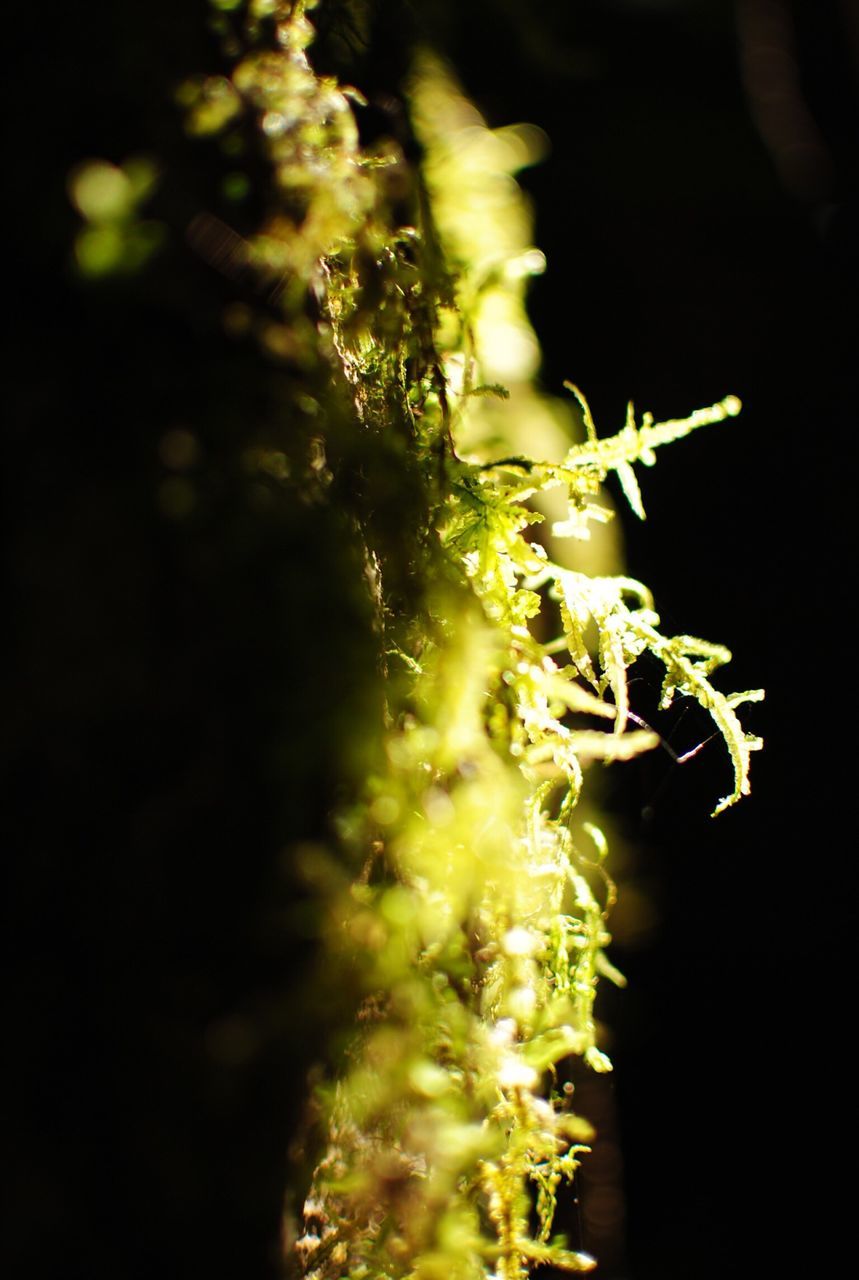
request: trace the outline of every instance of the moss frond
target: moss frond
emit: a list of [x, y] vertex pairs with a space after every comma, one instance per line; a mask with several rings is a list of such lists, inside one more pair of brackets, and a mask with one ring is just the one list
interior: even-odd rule
[[[545, 461], [524, 456], [515, 414], [542, 408], [532, 382], [539, 352], [524, 309], [525, 280], [543, 267], [511, 175], [539, 152], [538, 130], [490, 131], [438, 61], [424, 54], [411, 87], [411, 120], [425, 152], [419, 171], [393, 140], [362, 149], [356, 118], [361, 95], [312, 69], [310, 4], [263, 0], [242, 7], [225, 45], [231, 76], [190, 80], [179, 93], [190, 135], [223, 138], [251, 135], [267, 174], [263, 217], [240, 246], [240, 269], [258, 284], [245, 328], [272, 362], [312, 375], [314, 431], [294, 457], [260, 455], [260, 467], [289, 479], [295, 501], [342, 502], [361, 548], [387, 692], [380, 758], [356, 809], [338, 814], [342, 838], [359, 872], [348, 885], [326, 881], [326, 963], [354, 974], [364, 997], [338, 1078], [321, 1103], [327, 1126], [292, 1263], [309, 1280], [523, 1280], [537, 1265], [587, 1272], [595, 1261], [552, 1236], [556, 1199], [587, 1150], [588, 1125], [546, 1089], [546, 1075], [573, 1054], [599, 1072], [612, 1066], [599, 1044], [593, 1009], [599, 975], [623, 982], [605, 954], [614, 889], [605, 871], [606, 839], [578, 808], [592, 761], [625, 761], [657, 745], [658, 735], [636, 723], [628, 670], [646, 652], [664, 667], [663, 706], [679, 695], [696, 699], [712, 716], [733, 763], [734, 787], [714, 808], [718, 814], [749, 791], [749, 756], [761, 743], [743, 730], [736, 709], [762, 692], [724, 695], [710, 681], [728, 650], [689, 636], [664, 636], [647, 587], [621, 574], [592, 575], [556, 562], [531, 531], [545, 519], [537, 505], [551, 490], [567, 507], [552, 533], [583, 540], [610, 518], [602, 487], [613, 471], [634, 513], [645, 516], [634, 464], [653, 465], [659, 448], [740, 411], [735, 396], [676, 421], [636, 420], [631, 405], [621, 431], [601, 439], [583, 394], [572, 384], [587, 436]], [[207, 261], [237, 264], [231, 234], [209, 223], [202, 233]], [[500, 411], [512, 452], [498, 461], [480, 442]]]

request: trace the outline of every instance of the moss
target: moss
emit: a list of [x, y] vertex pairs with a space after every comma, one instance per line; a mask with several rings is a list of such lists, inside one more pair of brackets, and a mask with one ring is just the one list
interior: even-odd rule
[[[241, 232], [215, 214], [197, 213], [188, 229], [189, 244], [235, 293], [223, 307], [224, 330], [288, 377], [295, 410], [290, 433], [273, 428], [245, 446], [240, 463], [261, 504], [296, 512], [335, 509], [350, 537], [353, 568], [371, 623], [384, 704], [375, 720], [353, 730], [371, 740], [358, 793], [335, 804], [338, 856], [319, 842], [294, 848], [294, 871], [316, 903], [324, 950], [318, 989], [342, 979], [356, 1000], [341, 1060], [315, 1094], [319, 1154], [302, 1207], [296, 1207], [297, 1171], [287, 1232], [289, 1267], [315, 1280], [393, 1277], [517, 1280], [539, 1265], [588, 1271], [595, 1261], [552, 1234], [557, 1196], [587, 1150], [588, 1127], [555, 1084], [559, 1066], [573, 1054], [597, 1071], [610, 1070], [592, 1012], [599, 976], [621, 980], [605, 955], [613, 894], [605, 839], [582, 805], [593, 762], [624, 761], [659, 742], [633, 708], [627, 672], [646, 653], [664, 668], [663, 702], [692, 697], [709, 711], [731, 757], [734, 786], [714, 807], [717, 814], [747, 793], [749, 753], [761, 744], [743, 729], [735, 709], [761, 693], [719, 693], [710, 676], [731, 657], [724, 648], [689, 636], [664, 636], [648, 588], [571, 550], [611, 522], [610, 476], [639, 516], [645, 514], [634, 466], [654, 464], [657, 449], [740, 410], [733, 396], [680, 420], [658, 423], [632, 410], [618, 433], [601, 438], [579, 390], [565, 403], [539, 395], [532, 383], [540, 352], [523, 307], [527, 278], [544, 267], [513, 173], [540, 153], [539, 130], [490, 131], [438, 60], [416, 56], [407, 99], [407, 132], [361, 141], [362, 94], [313, 69], [311, 3], [218, 1], [213, 7], [228, 74], [188, 78], [176, 97], [189, 136], [220, 148], [229, 196], [257, 209]], [[73, 178], [73, 197], [87, 223], [78, 241], [78, 264], [91, 275], [144, 270], [156, 243], [137, 253], [137, 206], [127, 171], [95, 161]], [[163, 493], [168, 518], [192, 518], [187, 479], [180, 474]], [[338, 673], [319, 669], [320, 699], [338, 687]], [[319, 613], [324, 626], [337, 627], [336, 599]], [[311, 1139], [295, 1145], [296, 1168], [310, 1157]], [[548, 444], [544, 458], [528, 456], [529, 437]], [[93, 232], [114, 237], [106, 250], [92, 249]], [[355, 7], [356, 32], [368, 15]]]

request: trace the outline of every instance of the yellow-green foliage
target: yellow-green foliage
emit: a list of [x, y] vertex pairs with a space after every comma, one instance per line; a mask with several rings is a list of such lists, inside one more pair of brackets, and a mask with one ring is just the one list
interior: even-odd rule
[[157, 184], [157, 174], [150, 161], [135, 157], [119, 168], [102, 160], [89, 161], [80, 166], [69, 176], [69, 196], [85, 223], [75, 240], [75, 259], [81, 274], [91, 277], [135, 272], [145, 264], [163, 241], [164, 228], [157, 222], [140, 220], [137, 210]]
[[[413, 123], [426, 157], [424, 174], [413, 172], [394, 143], [363, 153], [353, 110], [361, 95], [315, 74], [306, 52], [314, 34], [302, 2], [215, 3], [233, 74], [189, 80], [179, 95], [189, 134], [220, 139], [227, 158], [238, 154], [235, 139], [253, 129], [270, 177], [264, 221], [246, 241], [209, 219], [192, 228], [191, 239], [221, 269], [251, 271], [267, 290], [267, 305], [245, 325], [275, 358], [328, 370], [332, 447], [326, 456], [326, 404], [321, 405], [316, 472], [338, 482], [336, 453], [354, 473], [351, 513], [375, 610], [386, 701], [381, 759], [360, 803], [338, 816], [356, 873], [352, 878], [320, 851], [309, 854], [308, 878], [325, 894], [327, 964], [357, 975], [363, 996], [341, 1073], [321, 1092], [327, 1136], [291, 1251], [291, 1266], [313, 1280], [410, 1277], [414, 1280], [516, 1280], [542, 1262], [573, 1271], [591, 1269], [594, 1260], [552, 1235], [558, 1189], [571, 1179], [591, 1134], [557, 1083], [557, 1064], [576, 1054], [598, 1072], [611, 1068], [597, 1041], [593, 1010], [598, 975], [620, 979], [604, 955], [613, 887], [605, 869], [606, 839], [578, 808], [591, 762], [628, 759], [659, 741], [631, 712], [627, 670], [645, 652], [664, 668], [663, 705], [676, 696], [694, 698], [709, 711], [729, 750], [735, 778], [717, 813], [748, 791], [749, 752], [761, 744], [744, 732], [735, 709], [760, 691], [724, 696], [710, 681], [728, 651], [689, 636], [664, 636], [648, 588], [626, 577], [587, 573], [557, 540], [586, 537], [613, 514], [602, 485], [613, 472], [634, 511], [644, 515], [634, 464], [652, 465], [658, 447], [739, 412], [734, 397], [677, 422], [629, 419], [617, 434], [600, 438], [576, 388], [566, 410], [539, 397], [531, 384], [539, 353], [522, 305], [526, 278], [544, 265], [511, 174], [541, 150], [538, 130], [490, 131], [436, 61], [420, 59], [411, 88]], [[135, 207], [130, 175], [90, 172], [76, 178], [75, 199], [94, 226], [120, 225]], [[549, 441], [556, 457], [492, 456], [529, 436], [512, 422], [517, 413], [535, 425], [530, 438]], [[584, 423], [585, 440], [556, 448], [564, 413]], [[381, 494], [401, 488], [402, 523], [385, 522]], [[94, 207], [86, 194], [95, 179], [122, 199]], [[543, 543], [529, 534], [561, 498], [562, 507]], [[255, 463], [275, 477], [283, 460], [262, 450]], [[408, 203], [415, 212], [410, 225], [398, 225], [390, 210]], [[350, 437], [332, 438], [346, 403]]]

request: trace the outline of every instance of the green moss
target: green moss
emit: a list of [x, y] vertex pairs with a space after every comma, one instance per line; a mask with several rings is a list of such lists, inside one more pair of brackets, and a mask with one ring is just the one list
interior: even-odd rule
[[[190, 79], [178, 95], [189, 134], [252, 138], [264, 189], [252, 192], [264, 215], [244, 237], [209, 214], [197, 216], [188, 235], [199, 254], [227, 276], [251, 283], [256, 301], [225, 311], [225, 325], [269, 359], [306, 375], [306, 429], [288, 446], [254, 448], [244, 461], [277, 501], [340, 504], [354, 530], [375, 623], [386, 702], [376, 760], [359, 803], [339, 809], [338, 826], [356, 875], [315, 847], [305, 853], [304, 878], [320, 899], [328, 972], [349, 974], [359, 993], [355, 1027], [338, 1074], [317, 1097], [325, 1135], [300, 1225], [292, 1231], [290, 1266], [315, 1280], [393, 1277], [515, 1280], [539, 1265], [588, 1271], [595, 1261], [552, 1235], [556, 1199], [587, 1150], [588, 1126], [551, 1087], [555, 1070], [571, 1054], [606, 1072], [592, 1009], [599, 976], [622, 980], [605, 956], [613, 891], [602, 831], [579, 815], [591, 763], [626, 760], [659, 742], [632, 709], [627, 671], [646, 652], [664, 668], [663, 706], [677, 696], [694, 698], [709, 711], [732, 759], [733, 787], [714, 807], [718, 814], [748, 791], [749, 753], [761, 744], [743, 730], [735, 709], [761, 691], [724, 695], [710, 681], [728, 651], [690, 636], [664, 636], [648, 588], [616, 572], [587, 573], [563, 540], [587, 541], [613, 514], [603, 485], [613, 474], [636, 514], [645, 514], [634, 466], [654, 464], [657, 448], [739, 411], [734, 397], [675, 422], [629, 418], [617, 434], [599, 437], [581, 393], [565, 407], [539, 397], [531, 382], [540, 353], [523, 308], [526, 280], [545, 263], [528, 241], [530, 217], [511, 175], [540, 154], [539, 130], [489, 131], [442, 66], [425, 55], [417, 61], [409, 101], [425, 159], [419, 170], [392, 138], [362, 150], [355, 112], [361, 96], [312, 70], [308, 4], [212, 2], [235, 17], [222, 28], [231, 75]], [[128, 172], [95, 162], [73, 179], [72, 196], [86, 221], [76, 250], [83, 270], [99, 275], [135, 258], [137, 191]], [[542, 422], [553, 459], [527, 458], [521, 448], [531, 422]], [[248, 181], [229, 167], [223, 180], [231, 200], [244, 199]], [[564, 417], [584, 426], [582, 442], [563, 442]]]

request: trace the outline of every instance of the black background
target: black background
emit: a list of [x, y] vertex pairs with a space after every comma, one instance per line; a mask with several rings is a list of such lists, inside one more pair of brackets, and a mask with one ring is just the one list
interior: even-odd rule
[[[541, 381], [553, 393], [570, 377], [585, 389], [603, 434], [621, 423], [626, 401], [671, 417], [734, 392], [745, 402], [742, 417], [673, 447], [642, 480], [648, 523], [627, 522], [629, 571], [653, 587], [666, 627], [724, 641], [736, 652], [729, 687], [767, 686], [767, 703], [747, 713], [768, 747], [752, 760], [753, 796], [713, 822], [706, 815], [729, 780], [715, 747], [680, 769], [664, 753], [630, 774], [614, 801], [658, 900], [659, 926], [646, 947], [615, 955], [631, 986], [603, 1010], [614, 1032], [616, 1124], [624, 1154], [627, 1239], [603, 1272], [607, 1279], [840, 1274], [851, 1227], [849, 1159], [856, 1139], [847, 1039], [853, 1003], [853, 561], [857, 250], [857, 17], [849, 0], [739, 5], [741, 16], [785, 15], [796, 94], [820, 135], [819, 165], [786, 170], [756, 126], [742, 73], [736, 6], [726, 0], [581, 0], [525, 6], [505, 0], [417, 7], [493, 126], [528, 119], [549, 133], [552, 155], [525, 176], [549, 270], [531, 291], [531, 313], [546, 356]], [[168, 89], [185, 72], [213, 65], [197, 3], [20, 14], [8, 76], [12, 234], [7, 242], [12, 411], [6, 470], [13, 656], [6, 669], [4, 748], [11, 825], [13, 1002], [9, 1021], [14, 1179], [12, 1246], [20, 1273], [119, 1278], [146, 1273], [269, 1275], [283, 1171], [282, 1149], [315, 1035], [313, 1010], [301, 1038], [272, 1013], [262, 1052], [218, 1074], [201, 1048], [239, 1009], [296, 997], [301, 963], [281, 934], [284, 885], [272, 884], [271, 850], [324, 829], [329, 784], [310, 769], [315, 752], [282, 744], [282, 715], [316, 714], [311, 681], [286, 678], [282, 664], [333, 632], [327, 670], [367, 638], [364, 615], [326, 617], [332, 595], [308, 588], [300, 562], [306, 531], [284, 520], [246, 526], [240, 491], [227, 485], [194, 557], [149, 515], [152, 421], [178, 403], [221, 458], [255, 372], [217, 338], [218, 292], [196, 263], [178, 263], [172, 285], [140, 303], [83, 299], [63, 267], [75, 223], [63, 187], [76, 159], [149, 149], [169, 159], [174, 127]], [[406, 7], [383, 5], [368, 77], [391, 86], [398, 60], [383, 62]], [[333, 739], [362, 704], [347, 671], [318, 732]], [[350, 572], [338, 531], [323, 526], [313, 577]], [[306, 634], [291, 602], [308, 589], [316, 625]], [[208, 183], [203, 165], [183, 178], [189, 206]], [[695, 743], [695, 725], [676, 726], [678, 750]], [[269, 412], [265, 379], [253, 392], [256, 415]]]

